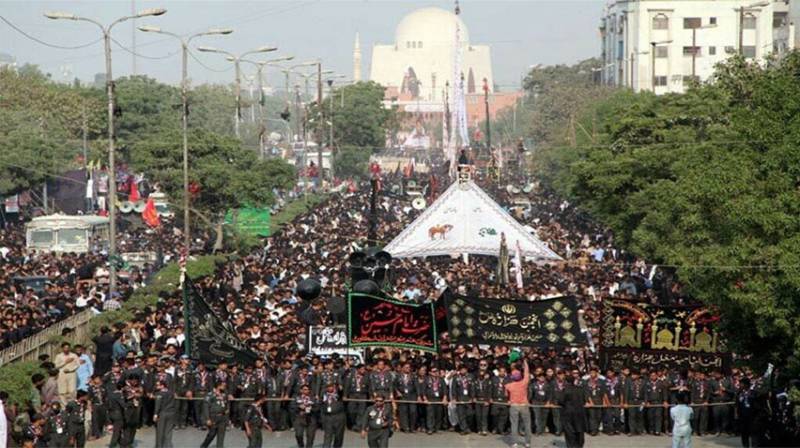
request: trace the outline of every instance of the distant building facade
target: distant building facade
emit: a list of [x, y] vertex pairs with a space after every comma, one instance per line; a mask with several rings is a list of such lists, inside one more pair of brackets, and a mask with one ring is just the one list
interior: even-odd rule
[[456, 28], [460, 29], [460, 42], [462, 49], [461, 71], [464, 77], [466, 93], [481, 92], [482, 81], [485, 77], [492, 89], [493, 77], [489, 45], [470, 45], [468, 28], [461, 18], [442, 8], [430, 7], [417, 10], [404, 17], [396, 28], [394, 44], [379, 44], [373, 46], [370, 71], [370, 79], [386, 87], [397, 87], [401, 94], [408, 93], [415, 99], [426, 101], [441, 101], [443, 90], [448, 83], [452, 85], [455, 71]]
[[632, 88], [636, 91], [649, 90], [659, 94], [684, 91], [693, 79], [705, 81], [712, 75], [716, 64], [739, 52], [749, 59], [762, 60], [772, 53], [782, 54], [795, 47], [794, 27], [789, 18], [789, 4], [784, 0], [764, 0], [760, 2], [753, 0], [611, 0], [607, 4], [600, 26], [602, 52], [601, 83]]

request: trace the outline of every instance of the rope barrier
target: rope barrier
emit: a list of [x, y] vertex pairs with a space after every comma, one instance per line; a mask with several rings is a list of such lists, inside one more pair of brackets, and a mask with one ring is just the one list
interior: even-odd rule
[[[387, 402], [398, 404], [437, 405], [448, 405], [451, 403], [458, 405], [483, 404], [502, 406], [526, 406], [530, 408], [562, 408], [558, 405], [537, 404], [517, 405], [506, 402], [486, 401], [481, 401], [473, 400], [468, 402], [448, 401], [446, 402], [442, 401], [436, 402], [416, 400], [408, 400], [386, 399]], [[634, 408], [664, 408], [673, 406], [675, 404], [644, 404], [594, 405], [587, 405], [583, 408], [619, 408], [623, 409]], [[720, 403], [694, 404], [689, 404], [690, 407], [703, 407], [726, 406], [733, 405], [737, 402], [718, 402]], [[343, 398], [342, 402], [356, 402], [373, 403], [375, 399]], [[270, 402], [274, 402], [293, 401], [293, 398], [285, 397], [269, 397], [264, 400]], [[195, 401], [205, 400], [205, 397], [195, 397], [191, 398], [183, 397], [174, 397], [178, 400]], [[249, 402], [254, 401], [254, 398], [233, 398], [228, 400], [230, 402]]]

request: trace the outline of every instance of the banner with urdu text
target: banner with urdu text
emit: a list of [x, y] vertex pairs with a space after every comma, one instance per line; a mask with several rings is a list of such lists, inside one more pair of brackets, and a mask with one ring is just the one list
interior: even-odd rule
[[187, 354], [193, 359], [211, 365], [215, 365], [222, 361], [233, 362], [242, 365], [252, 365], [259, 356], [239, 339], [231, 324], [226, 319], [218, 317], [218, 315], [196, 289], [187, 274], [183, 283], [185, 315], [187, 322]]
[[434, 352], [438, 352], [438, 337], [433, 303], [423, 304], [412, 304], [360, 293], [351, 293], [348, 298], [348, 342], [350, 347], [389, 346], [407, 348]]
[[514, 345], [519, 346], [576, 346], [585, 344], [586, 339], [581, 330], [578, 319], [578, 303], [574, 297], [564, 297], [533, 301], [519, 301], [490, 298], [472, 298], [445, 292], [444, 297], [445, 301], [450, 340], [459, 344]]
[[603, 305], [600, 338], [600, 360], [603, 368], [619, 368], [623, 367], [638, 368], [643, 366], [676, 369], [692, 368], [702, 370], [728, 370], [731, 356], [726, 351], [725, 341], [720, 336], [718, 332], [719, 315], [709, 308], [701, 306], [663, 306], [619, 300], [606, 300]]

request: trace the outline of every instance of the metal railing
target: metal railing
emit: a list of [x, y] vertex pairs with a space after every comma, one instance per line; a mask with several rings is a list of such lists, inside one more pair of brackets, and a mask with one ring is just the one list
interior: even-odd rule
[[65, 319], [7, 348], [0, 351], [0, 366], [13, 362], [24, 361], [36, 361], [40, 355], [45, 354], [54, 357], [60, 350], [60, 337], [64, 329], [68, 328], [73, 331], [65, 338], [73, 343], [86, 343], [90, 337], [90, 329], [88, 324], [94, 313], [91, 309], [87, 309]]

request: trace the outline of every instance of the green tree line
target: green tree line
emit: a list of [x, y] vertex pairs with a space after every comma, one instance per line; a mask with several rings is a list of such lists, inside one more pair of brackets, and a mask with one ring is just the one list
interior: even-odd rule
[[529, 83], [530, 116], [546, 121], [526, 123], [522, 134], [535, 140], [534, 169], [545, 184], [574, 201], [616, 232], [618, 242], [652, 263], [676, 266], [675, 272], [687, 291], [695, 298], [719, 308], [730, 347], [738, 353], [751, 355], [751, 363], [757, 367], [771, 362], [800, 371], [800, 163], [800, 53], [795, 52], [759, 65], [734, 57], [719, 65], [710, 81], [689, 87], [686, 93], [656, 96], [649, 92], [634, 93], [629, 90], [612, 90], [581, 82], [549, 87], [535, 92]]

